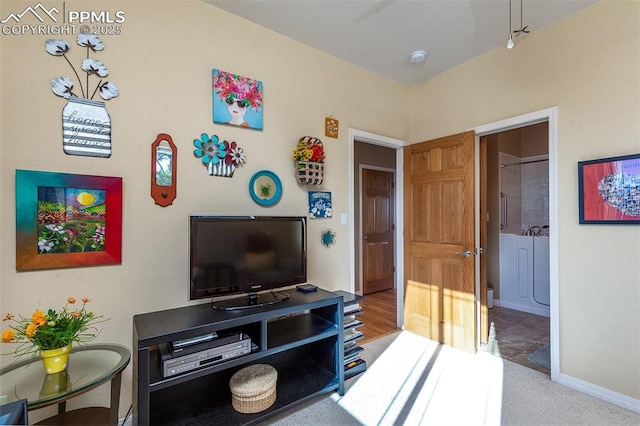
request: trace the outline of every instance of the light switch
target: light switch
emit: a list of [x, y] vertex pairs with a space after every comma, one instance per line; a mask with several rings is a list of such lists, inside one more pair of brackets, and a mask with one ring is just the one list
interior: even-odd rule
[[347, 225], [348, 219], [347, 213], [342, 212], [340, 218], [340, 224], [344, 226], [345, 225]]

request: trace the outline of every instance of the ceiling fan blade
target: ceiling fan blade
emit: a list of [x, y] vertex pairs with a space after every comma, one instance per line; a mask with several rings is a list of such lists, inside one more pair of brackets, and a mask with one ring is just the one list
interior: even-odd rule
[[397, 0], [381, 0], [378, 4], [369, 9], [359, 16], [353, 20], [353, 23], [356, 24], [365, 20], [380, 12], [385, 8], [389, 6]]

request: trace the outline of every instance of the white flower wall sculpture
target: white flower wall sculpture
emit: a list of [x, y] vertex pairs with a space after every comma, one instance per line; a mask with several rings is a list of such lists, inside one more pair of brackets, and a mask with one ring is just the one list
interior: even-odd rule
[[[76, 69], [66, 55], [70, 50], [70, 45], [64, 40], [47, 39], [45, 43], [45, 47], [47, 52], [54, 56], [62, 56], [67, 62], [73, 71], [78, 80], [81, 97], [87, 99], [93, 99], [98, 90], [102, 98], [108, 100], [118, 96], [120, 91], [114, 83], [102, 80], [108, 76], [109, 72], [105, 64], [98, 60], [89, 58], [90, 51], [96, 52], [104, 50], [104, 45], [98, 36], [85, 34], [78, 34], [77, 39], [77, 44], [87, 49], [87, 57], [82, 61], [81, 68], [86, 74], [85, 84], [83, 87], [83, 82]], [[79, 97], [77, 94], [72, 92], [74, 85], [72, 80], [65, 76], [61, 76], [52, 80], [52, 84], [53, 92], [57, 95], [69, 99], [70, 96]], [[90, 95], [89, 79], [91, 75], [98, 76], [99, 80], [93, 92]]]
[[[109, 74], [109, 70], [103, 62], [90, 57], [91, 52], [98, 52], [104, 50], [104, 45], [98, 36], [89, 34], [78, 34], [77, 39], [77, 45], [86, 48], [86, 57], [81, 64], [82, 77], [69, 59], [67, 55], [72, 47], [64, 40], [47, 39], [45, 43], [45, 49], [50, 55], [63, 57], [71, 68], [77, 80], [77, 89], [72, 79], [66, 76], [57, 77], [52, 80], [52, 89], [55, 94], [68, 100], [68, 104], [64, 107], [62, 115], [63, 129], [63, 149], [65, 154], [108, 158], [111, 154], [111, 122], [110, 117], [102, 101], [93, 100], [97, 92], [104, 101], [119, 96], [119, 89], [114, 83], [105, 80]], [[91, 78], [98, 80], [94, 88], [90, 83]]]

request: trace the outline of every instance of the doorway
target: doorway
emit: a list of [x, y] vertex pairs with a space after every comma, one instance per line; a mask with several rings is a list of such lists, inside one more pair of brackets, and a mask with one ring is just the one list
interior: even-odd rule
[[[361, 210], [359, 201], [360, 197], [360, 163], [371, 164], [371, 160], [366, 159], [356, 162], [356, 151], [358, 144], [364, 144], [371, 149], [381, 148], [385, 149], [388, 162], [376, 167], [395, 170], [395, 196], [393, 202], [393, 214], [395, 218], [403, 218], [402, 196], [403, 180], [401, 171], [403, 166], [403, 157], [402, 148], [407, 144], [403, 141], [354, 129], [349, 129], [349, 214], [352, 224], [352, 233], [349, 243], [350, 247], [350, 292], [363, 295], [361, 256], [361, 229], [360, 222]], [[404, 277], [402, 267], [397, 267], [403, 263], [403, 249], [402, 245], [403, 225], [401, 220], [396, 220], [393, 237], [394, 253], [394, 263], [396, 267], [394, 273], [394, 283], [396, 298], [395, 321], [398, 328], [403, 327], [404, 291], [403, 287]]]
[[[557, 106], [483, 125], [474, 128], [476, 138], [475, 142], [476, 200], [475, 204], [476, 218], [476, 242], [480, 243], [480, 140], [482, 136], [523, 126], [548, 121], [549, 127], [549, 224], [552, 229], [557, 229], [558, 220], [557, 143]], [[559, 377], [559, 321], [558, 250], [557, 232], [551, 234], [549, 243], [550, 261], [550, 348], [551, 380], [557, 381]], [[396, 170], [403, 170], [403, 148], [409, 144], [403, 141], [355, 129], [349, 129], [349, 219], [354, 222], [356, 193], [354, 183], [354, 144], [356, 139], [368, 143], [392, 148], [396, 150]], [[356, 292], [356, 259], [355, 255], [356, 235], [355, 226], [352, 227], [353, 232], [349, 240], [350, 262], [350, 292]], [[397, 221], [395, 240], [396, 252], [396, 265], [403, 265], [404, 255], [403, 238], [404, 228], [403, 221]], [[397, 285], [397, 323], [399, 328], [404, 325], [404, 285]], [[480, 262], [476, 261], [476, 285], [477, 323], [481, 324], [480, 287]], [[402, 191], [397, 191], [395, 217], [404, 217], [403, 205], [404, 201]], [[398, 267], [396, 273], [396, 283], [405, 283], [403, 267]], [[404, 189], [403, 173], [397, 173], [396, 186]], [[480, 342], [480, 332], [481, 327], [477, 327], [478, 347]], [[482, 248], [477, 245], [476, 250]]]
[[[558, 299], [559, 295], [558, 282], [558, 225], [557, 196], [558, 191], [556, 150], [557, 144], [557, 109], [555, 107], [481, 126], [474, 129], [476, 133], [476, 176], [478, 184], [476, 190], [476, 205], [478, 214], [476, 218], [476, 232], [480, 233], [480, 197], [482, 182], [480, 182], [480, 163], [481, 141], [490, 135], [541, 123], [547, 123], [548, 147], [548, 220], [549, 229], [554, 231], [549, 236], [549, 338], [549, 355], [551, 379], [556, 382], [559, 375], [559, 318]], [[481, 286], [480, 279], [480, 262], [476, 264], [476, 288], [479, 294]], [[486, 228], [486, 217], [482, 217], [485, 222], [481, 225]], [[480, 235], [476, 235], [476, 240], [481, 242]]]
[[486, 189], [486, 240], [483, 244], [489, 292], [488, 299], [488, 342], [482, 349], [505, 359], [547, 374], [550, 370], [549, 347], [549, 296], [550, 286], [549, 263], [549, 220], [548, 123], [542, 122], [483, 136], [480, 141], [486, 141], [486, 179], [483, 173]]

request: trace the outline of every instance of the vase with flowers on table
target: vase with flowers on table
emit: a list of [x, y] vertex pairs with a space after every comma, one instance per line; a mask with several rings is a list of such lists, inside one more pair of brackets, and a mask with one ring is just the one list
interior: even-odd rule
[[73, 297], [68, 297], [67, 302], [61, 310], [48, 309], [46, 312], [37, 308], [30, 317], [16, 316], [8, 312], [3, 318], [3, 322], [9, 322], [9, 326], [2, 332], [2, 343], [7, 344], [17, 345], [11, 353], [18, 358], [28, 354], [35, 356], [39, 355], [42, 359], [46, 374], [55, 374], [67, 369], [69, 357], [73, 343], [83, 344], [95, 339], [101, 330], [95, 326], [99, 323], [105, 321], [104, 317], [95, 314], [86, 308], [91, 299], [85, 298], [81, 299], [82, 305], [76, 308], [77, 300]]

